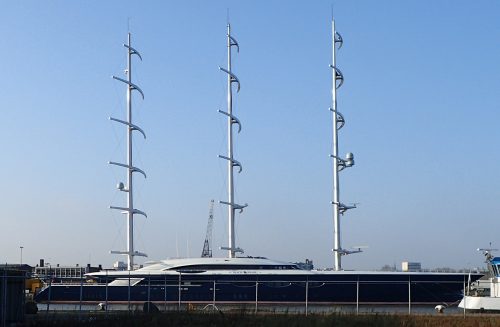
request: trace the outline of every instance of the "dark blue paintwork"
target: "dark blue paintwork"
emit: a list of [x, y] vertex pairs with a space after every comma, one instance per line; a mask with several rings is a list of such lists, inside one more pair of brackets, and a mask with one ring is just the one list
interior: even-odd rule
[[[396, 274], [366, 274], [353, 272], [348, 274], [303, 274], [291, 275], [277, 274], [261, 275], [251, 274], [205, 275], [193, 273], [182, 273], [179, 280], [179, 275], [152, 276], [144, 275], [144, 280], [134, 286], [115, 286], [76, 284], [69, 285], [53, 284], [50, 289], [50, 302], [77, 302], [81, 300], [87, 302], [125, 302], [129, 300], [133, 302], [160, 301], [179, 302], [179, 281], [181, 286], [181, 302], [212, 302], [214, 294], [213, 289], [215, 280], [215, 297], [217, 302], [253, 302], [256, 298], [260, 302], [305, 302], [307, 289], [307, 300], [311, 303], [356, 303], [359, 295], [359, 303], [379, 303], [383, 304], [400, 303], [408, 303], [409, 299], [413, 303], [452, 303], [462, 299], [464, 282], [469, 281], [469, 274], [442, 274], [420, 273]], [[34, 297], [37, 302], [41, 303], [49, 301], [49, 288], [46, 288]], [[480, 279], [482, 274], [470, 274], [470, 282]]]

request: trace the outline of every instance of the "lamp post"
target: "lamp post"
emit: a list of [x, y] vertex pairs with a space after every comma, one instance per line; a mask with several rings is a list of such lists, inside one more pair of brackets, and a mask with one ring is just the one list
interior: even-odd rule
[[23, 261], [23, 248], [25, 247], [21, 246], [20, 247], [20, 265], [22, 265]]

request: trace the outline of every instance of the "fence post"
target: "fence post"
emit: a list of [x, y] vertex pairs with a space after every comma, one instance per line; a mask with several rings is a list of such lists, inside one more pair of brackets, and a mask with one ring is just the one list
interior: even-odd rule
[[147, 296], [148, 308], [148, 312], [152, 311], [151, 310], [150, 297], [150, 289], [151, 279], [151, 275], [149, 272], [148, 277], [148, 289]]
[[255, 290], [255, 314], [257, 313], [258, 309], [258, 285], [259, 285], [258, 281], [256, 281]]
[[6, 327], [7, 305], [7, 267], [5, 267], [3, 278], [2, 286], [3, 286], [2, 290], [3, 300], [0, 307], [0, 316], [2, 320], [1, 323], [2, 323], [2, 327]]
[[180, 311], [181, 307], [181, 293], [182, 289], [181, 286], [181, 273], [179, 270], [178, 290], [178, 311]]
[[359, 273], [357, 276], [356, 293], [356, 315], [359, 315], [359, 288], [360, 284], [359, 279]]
[[[464, 289], [463, 294], [464, 292], [464, 306], [463, 313], [464, 319], [466, 316], [466, 291], [465, 274], [464, 276], [464, 280], [463, 285]], [[489, 291], [492, 293], [494, 292]]]
[[309, 285], [308, 280], [308, 276], [306, 276], [306, 285], [305, 289], [306, 287], [305, 303], [305, 315], [308, 316], [308, 291]]
[[131, 298], [130, 300], [131, 294], [131, 286], [130, 273], [130, 269], [128, 272], [128, 298], [127, 296], [128, 302], [128, 311], [129, 315], [131, 311]]
[[79, 305], [79, 311], [81, 315], [82, 308], [82, 304], [83, 288], [83, 279], [82, 268], [80, 268], [80, 288]]
[[52, 275], [51, 268], [49, 265], [49, 283], [48, 298], [46, 312], [47, 316], [49, 312], [50, 303], [51, 299], [51, 291]]
[[164, 301], [165, 311], [167, 311], [167, 282], [166, 275], [164, 275]]
[[213, 308], [215, 311], [216, 295], [216, 282], [214, 279], [213, 284]]
[[105, 310], [107, 316], [108, 308], [108, 277], [108, 270], [106, 270], [105, 288]]
[[408, 314], [411, 315], [411, 275], [408, 275]]

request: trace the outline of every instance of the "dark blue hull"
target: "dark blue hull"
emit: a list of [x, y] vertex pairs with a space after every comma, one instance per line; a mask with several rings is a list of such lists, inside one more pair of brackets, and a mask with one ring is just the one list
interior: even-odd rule
[[[187, 273], [180, 275], [153, 276], [143, 275], [144, 279], [136, 286], [107, 286], [103, 284], [75, 284], [69, 285], [55, 284], [36, 295], [35, 300], [40, 303], [59, 303], [84, 302], [88, 303], [113, 302], [153, 302], [190, 303], [207, 302], [242, 302], [293, 303], [308, 303], [371, 304], [402, 304], [410, 302], [416, 304], [450, 304], [462, 299], [464, 285], [469, 279], [469, 274], [432, 274], [424, 273], [390, 274], [356, 273], [348, 274], [254, 275], [250, 274], [232, 275], [204, 275]], [[482, 275], [472, 273], [470, 281], [478, 280]]]

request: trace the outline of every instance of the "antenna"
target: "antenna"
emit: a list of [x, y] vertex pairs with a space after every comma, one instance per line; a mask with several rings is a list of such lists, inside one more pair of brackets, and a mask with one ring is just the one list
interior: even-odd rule
[[499, 250], [495, 248], [492, 248], [492, 244], [493, 243], [489, 242], [489, 247], [487, 248], [478, 248], [477, 251], [480, 251], [485, 256], [487, 264], [492, 258], [493, 258], [493, 256], [492, 252], [497, 251]]
[[345, 124], [344, 116], [338, 111], [337, 104], [337, 89], [343, 85], [344, 77], [341, 71], [336, 67], [336, 50], [342, 47], [343, 41], [341, 36], [335, 29], [335, 22], [333, 18], [333, 5], [332, 8], [332, 63], [330, 67], [332, 70], [332, 107], [328, 109], [332, 112], [333, 118], [333, 127], [332, 148], [333, 152], [330, 156], [333, 160], [333, 199], [331, 203], [333, 206], [334, 240], [334, 248], [333, 248], [335, 263], [335, 271], [342, 270], [341, 257], [344, 255], [361, 252], [361, 246], [354, 250], [347, 250], [342, 248], [341, 243], [340, 220], [340, 215], [342, 215], [348, 210], [356, 208], [356, 204], [350, 205], [346, 205], [340, 202], [339, 172], [354, 165], [354, 157], [353, 153], [347, 153], [344, 159], [339, 156], [338, 152], [338, 132]]
[[231, 36], [231, 29], [228, 16], [227, 31], [227, 42], [228, 60], [227, 69], [219, 67], [221, 71], [227, 74], [227, 112], [220, 110], [217, 111], [227, 116], [228, 136], [228, 151], [227, 156], [219, 155], [219, 157], [228, 161], [228, 201], [218, 201], [222, 204], [228, 205], [228, 211], [229, 229], [228, 233], [229, 243], [228, 247], [220, 247], [224, 250], [228, 250], [228, 256], [232, 258], [236, 257], [236, 253], [243, 253], [243, 250], [235, 246], [235, 230], [234, 226], [235, 212], [237, 209], [241, 213], [248, 204], [242, 205], [236, 204], [234, 201], [234, 168], [238, 166], [239, 174], [242, 170], [242, 166], [241, 163], [233, 158], [233, 125], [237, 123], [239, 133], [241, 130], [241, 123], [233, 114], [233, 108], [232, 103], [233, 91], [232, 87], [235, 82], [237, 85], [237, 92], [240, 92], [240, 82], [236, 75], [231, 71], [231, 51], [233, 46], [236, 47], [239, 53], [239, 45], [235, 38]]
[[142, 58], [139, 52], [131, 46], [131, 34], [128, 32], [128, 43], [123, 45], [127, 50], [127, 68], [125, 72], [127, 79], [123, 79], [112, 75], [112, 78], [126, 84], [127, 88], [126, 94], [127, 100], [126, 110], [127, 112], [127, 121], [110, 117], [109, 119], [120, 123], [127, 126], [127, 164], [110, 161], [109, 164], [126, 168], [127, 172], [127, 186], [122, 182], [117, 183], [117, 189], [126, 193], [127, 199], [127, 207], [110, 206], [110, 208], [122, 211], [122, 213], [127, 215], [127, 251], [111, 251], [112, 254], [119, 254], [127, 256], [127, 268], [129, 271], [134, 269], [134, 256], [141, 256], [148, 257], [143, 253], [134, 250], [134, 215], [137, 214], [147, 217], [146, 213], [140, 210], [134, 208], [133, 201], [133, 173], [137, 172], [141, 174], [146, 178], [145, 172], [137, 167], [133, 166], [132, 145], [133, 139], [132, 131], [138, 131], [146, 138], [144, 131], [140, 128], [132, 123], [132, 91], [135, 90], [139, 92], [144, 100], [144, 94], [140, 88], [132, 82], [132, 56], [136, 54], [142, 62]]

